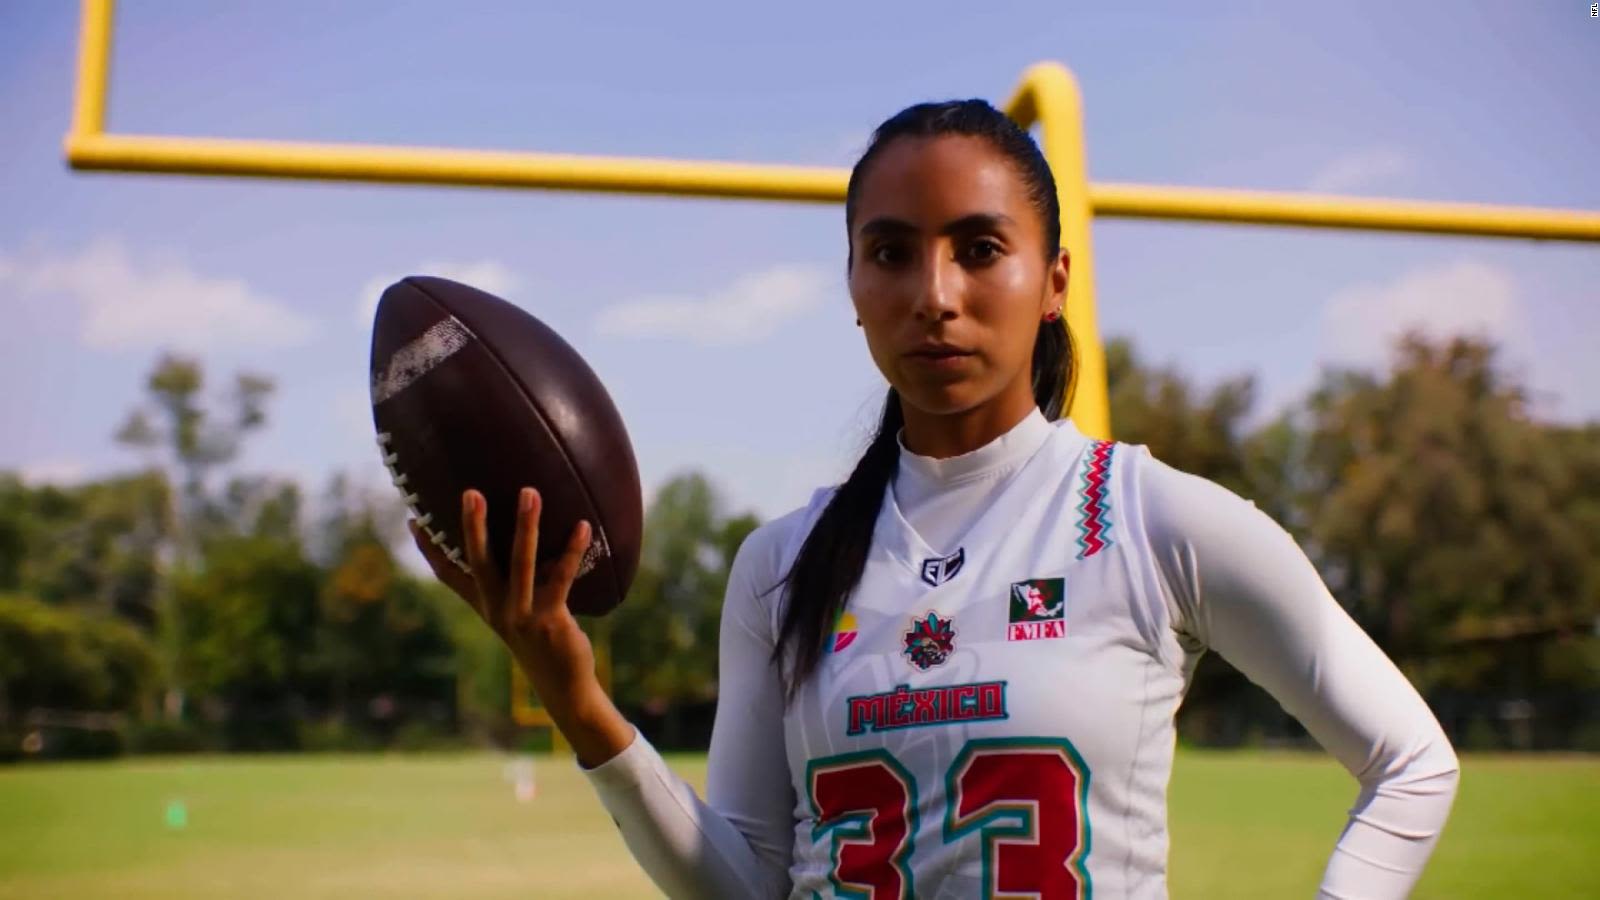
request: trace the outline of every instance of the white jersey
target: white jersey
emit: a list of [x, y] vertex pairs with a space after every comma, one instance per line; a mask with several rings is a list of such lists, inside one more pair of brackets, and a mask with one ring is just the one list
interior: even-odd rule
[[[816, 672], [787, 705], [771, 658], [781, 615], [781, 592], [768, 590], [787, 570], [832, 491], [752, 534], [736, 561], [724, 612], [719, 703], [705, 803], [670, 773], [643, 739], [589, 774], [637, 857], [664, 891], [686, 897], [1051, 898], [1166, 897], [1166, 794], [1175, 740], [1174, 715], [1201, 652], [1212, 645], [1270, 691], [1363, 782], [1364, 792], [1323, 879], [1326, 896], [1403, 897], [1429, 854], [1453, 797], [1456, 762], [1436, 723], [1409, 685], [1332, 599], [1292, 540], [1256, 510], [1219, 487], [1161, 466], [1141, 447], [1088, 440], [1068, 422], [1049, 423], [1035, 412], [938, 491], [925, 482], [940, 461], [923, 460], [884, 494], [865, 570]], [[906, 514], [896, 493], [911, 495], [922, 516]]]

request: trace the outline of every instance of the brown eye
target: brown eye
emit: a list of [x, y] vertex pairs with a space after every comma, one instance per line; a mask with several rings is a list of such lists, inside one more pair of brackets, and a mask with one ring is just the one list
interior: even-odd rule
[[979, 263], [991, 262], [1002, 254], [1002, 249], [998, 243], [989, 239], [979, 239], [970, 243], [966, 249], [966, 256], [969, 261]]
[[907, 254], [902, 246], [891, 244], [879, 244], [872, 248], [871, 257], [875, 263], [886, 266], [894, 266], [906, 262]]

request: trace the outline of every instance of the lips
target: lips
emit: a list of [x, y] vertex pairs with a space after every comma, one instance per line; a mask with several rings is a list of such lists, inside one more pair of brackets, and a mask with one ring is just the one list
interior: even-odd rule
[[957, 346], [941, 342], [925, 342], [910, 351], [908, 355], [925, 358], [936, 359], [955, 357], [970, 356], [974, 352]]
[[957, 375], [967, 369], [967, 361], [976, 355], [973, 351], [940, 342], [929, 342], [918, 346], [906, 354], [908, 364], [928, 372], [941, 373], [938, 377], [943, 378]]

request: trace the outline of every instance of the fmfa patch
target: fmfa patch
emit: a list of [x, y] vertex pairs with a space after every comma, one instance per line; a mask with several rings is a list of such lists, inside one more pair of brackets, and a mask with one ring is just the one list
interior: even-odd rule
[[1065, 594], [1063, 578], [1025, 580], [1010, 585], [1008, 640], [1015, 641], [1060, 638], [1066, 636], [1065, 621]]
[[953, 579], [962, 569], [964, 562], [964, 548], [959, 548], [956, 552], [948, 556], [925, 559], [922, 564], [921, 577], [930, 586], [937, 587]]

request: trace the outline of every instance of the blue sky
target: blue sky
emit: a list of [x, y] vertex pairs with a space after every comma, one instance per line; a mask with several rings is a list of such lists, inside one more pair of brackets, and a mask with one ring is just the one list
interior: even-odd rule
[[[108, 130], [122, 132], [849, 164], [877, 122], [909, 102], [962, 95], [1004, 100], [1027, 64], [1053, 58], [1073, 68], [1083, 88], [1091, 180], [1289, 190], [1600, 209], [1600, 24], [1580, 2], [1303, 4], [1126, 4], [1115, 10], [1079, 4], [643, 4], [383, 3], [219, 4], [178, 0], [119, 4]], [[883, 389], [855, 328], [843, 282], [841, 210], [771, 203], [70, 173], [60, 150], [70, 113], [78, 5], [54, 0], [21, 0], [0, 5], [0, 260], [0, 383], [0, 464], [39, 479], [83, 478], [138, 462], [110, 438], [163, 348], [199, 353], [216, 384], [240, 368], [270, 374], [279, 384], [268, 427], [240, 463], [318, 485], [335, 470], [380, 479], [366, 396], [368, 318], [375, 289], [411, 271], [453, 274], [514, 299], [561, 331], [601, 372], [628, 421], [648, 487], [687, 467], [707, 471], [734, 505], [776, 516], [849, 468]], [[1509, 364], [1539, 392], [1541, 413], [1568, 420], [1600, 418], [1600, 246], [1101, 220], [1094, 233], [1101, 329], [1204, 381], [1249, 371], [1261, 379], [1262, 414], [1302, 393], [1328, 362], [1382, 365], [1387, 339], [1407, 324], [1502, 335]]]

